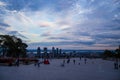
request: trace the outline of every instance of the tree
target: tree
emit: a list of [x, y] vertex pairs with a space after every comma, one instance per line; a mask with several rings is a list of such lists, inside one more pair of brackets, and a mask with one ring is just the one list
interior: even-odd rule
[[103, 55], [105, 58], [109, 57], [113, 57], [113, 53], [109, 50], [105, 50], [103, 54]]
[[116, 58], [120, 58], [120, 45], [119, 48], [115, 50], [116, 54], [115, 55]]
[[3, 52], [4, 53], [3, 56], [14, 57], [26, 57], [26, 52], [27, 44], [23, 43], [21, 39], [14, 36], [4, 35], [0, 35], [0, 46], [7, 51], [5, 52], [7, 53]]

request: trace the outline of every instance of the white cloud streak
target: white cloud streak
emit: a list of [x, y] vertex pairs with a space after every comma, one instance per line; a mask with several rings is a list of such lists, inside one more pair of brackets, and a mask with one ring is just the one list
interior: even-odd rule
[[[30, 10], [30, 9], [25, 7], [25, 8], [19, 11], [15, 10], [8, 10], [5, 8], [1, 8], [7, 13], [5, 14], [1, 14], [3, 17], [6, 24], [10, 25], [11, 26], [3, 29], [7, 30], [8, 32], [11, 31], [16, 31], [22, 35], [26, 36], [29, 39], [30, 43], [39, 42], [50, 42], [71, 41], [92, 42], [96, 42], [92, 45], [91, 43], [91, 47], [93, 47], [93, 48], [97, 46], [99, 47], [103, 45], [103, 43], [99, 43], [99, 41], [97, 41], [96, 36], [100, 34], [97, 33], [104, 34], [105, 32], [107, 33], [111, 32], [102, 28], [107, 28], [106, 24], [115, 24], [110, 20], [113, 18], [108, 16], [118, 17], [117, 18], [119, 17], [112, 14], [106, 15], [107, 14], [111, 11], [112, 5], [111, 3], [110, 5], [110, 9], [108, 6], [109, 2], [103, 1], [96, 6], [92, 6], [97, 4], [93, 3], [97, 1], [95, 0], [90, 0], [92, 1], [88, 3], [87, 0], [84, 1], [80, 0], [75, 0], [71, 7], [62, 11], [55, 11], [53, 8], [53, 7], [46, 8], [34, 11]], [[0, 7], [2, 6], [6, 6], [7, 4], [3, 2], [0, 2]], [[103, 6], [109, 10], [107, 10], [105, 11], [100, 8]], [[68, 47], [66, 48], [75, 47], [72, 43], [71, 45], [65, 47]], [[86, 48], [90, 48], [86, 46], [88, 45], [84, 45]], [[79, 49], [80, 45], [76, 47]], [[108, 29], [111, 29], [111, 27], [108, 27]], [[119, 30], [118, 29], [118, 33], [115, 34], [119, 34]], [[108, 44], [104, 44], [107, 47]], [[54, 38], [52, 40], [52, 37], [56, 37]], [[87, 33], [88, 35], [84, 34]], [[103, 38], [102, 36], [99, 37]], [[108, 5], [107, 6], [107, 7], [104, 6]], [[111, 33], [114, 31], [110, 30], [112, 31]], [[103, 11], [98, 11], [101, 10]], [[115, 31], [116, 33], [116, 30]], [[65, 39], [66, 38], [68, 39]]]

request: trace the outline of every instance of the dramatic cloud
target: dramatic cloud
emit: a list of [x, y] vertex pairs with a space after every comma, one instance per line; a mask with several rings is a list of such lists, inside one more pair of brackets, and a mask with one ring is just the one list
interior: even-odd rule
[[120, 1], [118, 0], [58, 0], [9, 0], [0, 0], [0, 21], [1, 19], [0, 26], [0, 34], [4, 34], [15, 35], [22, 38], [24, 40], [28, 42], [29, 48], [35, 48], [39, 46], [44, 47], [44, 46], [48, 46], [49, 47], [54, 46], [66, 49], [113, 49], [117, 48], [120, 43], [120, 36], [119, 38], [120, 30]]
[[5, 23], [1, 23], [0, 21], [0, 26], [3, 27], [9, 27], [9, 25]]

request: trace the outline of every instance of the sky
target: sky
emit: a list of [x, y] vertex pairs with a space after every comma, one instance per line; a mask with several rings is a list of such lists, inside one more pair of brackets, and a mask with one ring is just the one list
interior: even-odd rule
[[28, 44], [28, 49], [36, 49], [38, 46], [42, 48], [45, 47], [51, 48], [52, 46], [64, 49], [89, 50], [103, 50], [108, 49], [113, 50], [117, 48], [120, 44], [120, 0], [0, 0], [0, 34], [4, 35], [5, 34], [13, 35], [18, 37]]

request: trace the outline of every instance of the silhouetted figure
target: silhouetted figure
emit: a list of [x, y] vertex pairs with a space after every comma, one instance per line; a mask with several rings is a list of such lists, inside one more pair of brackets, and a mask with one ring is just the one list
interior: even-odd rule
[[65, 60], [63, 60], [63, 64], [62, 62], [61, 67], [64, 67], [65, 65]]
[[65, 60], [63, 60], [63, 64], [65, 64]]
[[16, 59], [15, 64], [17, 66], [19, 66], [19, 59]]
[[81, 57], [79, 57], [80, 59], [81, 61]]
[[116, 61], [114, 64], [114, 69], [118, 69], [118, 63]]
[[61, 66], [62, 67], [64, 67], [66, 65], [62, 63]]
[[34, 66], [36, 66], [38, 62], [37, 59], [34, 64]]
[[80, 62], [77, 64], [80, 65]]
[[75, 62], [75, 58], [73, 61], [74, 65], [76, 61]]
[[38, 67], [40, 67], [40, 61], [37, 63]]
[[65, 60], [63, 60], [63, 63], [59, 66], [64, 67], [65, 65]]
[[69, 64], [70, 63], [70, 59], [68, 57], [67, 63]]

